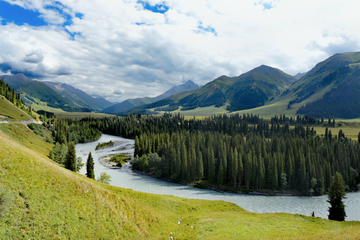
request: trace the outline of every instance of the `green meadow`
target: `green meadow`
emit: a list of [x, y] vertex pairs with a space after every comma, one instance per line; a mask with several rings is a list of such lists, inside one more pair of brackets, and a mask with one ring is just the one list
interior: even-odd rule
[[[157, 239], [169, 239], [170, 231], [175, 239], [329, 239], [356, 239], [360, 234], [360, 222], [336, 222], [318, 218], [280, 213], [276, 214], [260, 214], [248, 212], [234, 204], [221, 201], [213, 201], [186, 199], [176, 197], [143, 193], [115, 187], [100, 183], [76, 173], [67, 170], [50, 160], [47, 155], [52, 146], [44, 141], [21, 124], [2, 124], [0, 130], [0, 183], [8, 192], [9, 197], [12, 201], [0, 224], [0, 234], [3, 239]], [[184, 220], [178, 225], [180, 218]]]

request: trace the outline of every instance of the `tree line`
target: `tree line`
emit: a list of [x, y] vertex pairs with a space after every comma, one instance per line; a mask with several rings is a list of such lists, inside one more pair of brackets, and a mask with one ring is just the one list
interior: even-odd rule
[[130, 115], [124, 118], [114, 117], [99, 119], [82, 119], [92, 127], [104, 133], [112, 134], [135, 139], [135, 157], [133, 161], [134, 169], [154, 174], [158, 177], [178, 182], [195, 183], [226, 186], [234, 189], [265, 190], [295, 190], [305, 195], [320, 195], [326, 193], [331, 183], [331, 177], [338, 171], [343, 177], [348, 190], [356, 189], [360, 181], [359, 174], [360, 147], [358, 143], [346, 138], [342, 131], [333, 134], [327, 128], [324, 139], [317, 136], [313, 128], [299, 124], [292, 126], [288, 123], [283, 124], [266, 121], [255, 115], [222, 115], [212, 116], [202, 119], [184, 119], [182, 115], [166, 113], [162, 117], [152, 116]]

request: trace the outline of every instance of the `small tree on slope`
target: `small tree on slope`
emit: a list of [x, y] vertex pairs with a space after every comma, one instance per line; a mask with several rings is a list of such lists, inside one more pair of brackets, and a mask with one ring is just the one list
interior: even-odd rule
[[68, 151], [66, 156], [66, 160], [65, 167], [70, 170], [76, 172], [76, 155], [75, 146], [73, 142], [70, 142], [68, 146]]
[[86, 176], [89, 178], [95, 179], [94, 170], [94, 163], [91, 152], [89, 152], [89, 154], [86, 165]]
[[336, 173], [330, 186], [328, 194], [328, 198], [327, 202], [329, 202], [331, 206], [329, 208], [329, 213], [328, 218], [329, 220], [344, 221], [346, 216], [345, 209], [342, 199], [345, 198], [345, 188], [343, 179], [340, 173], [336, 172]]

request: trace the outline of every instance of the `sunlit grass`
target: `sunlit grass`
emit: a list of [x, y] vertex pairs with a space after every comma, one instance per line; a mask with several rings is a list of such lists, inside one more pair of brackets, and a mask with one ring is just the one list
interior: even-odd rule
[[79, 119], [87, 117], [99, 118], [108, 117], [114, 117], [115, 115], [106, 114], [102, 113], [88, 112], [55, 112], [55, 118], [60, 119], [68, 118], [73, 119]]
[[[102, 184], [76, 173], [71, 172], [54, 163], [45, 156], [52, 145], [45, 142], [21, 125], [13, 124], [0, 129], [0, 183], [10, 189], [15, 198], [12, 208], [0, 224], [0, 235], [4, 239], [169, 239], [171, 231], [175, 239], [307, 239], [356, 239], [360, 234], [360, 222], [338, 222], [298, 215], [284, 214], [260, 214], [248, 212], [234, 204], [221, 201], [212, 201], [189, 199], [143, 193]], [[179, 218], [183, 220], [178, 226]]]
[[1, 120], [14, 121], [27, 120], [32, 118], [26, 113], [16, 107], [6, 99], [2, 96], [0, 94], [0, 115], [3, 115], [7, 117], [6, 119], [0, 119]]

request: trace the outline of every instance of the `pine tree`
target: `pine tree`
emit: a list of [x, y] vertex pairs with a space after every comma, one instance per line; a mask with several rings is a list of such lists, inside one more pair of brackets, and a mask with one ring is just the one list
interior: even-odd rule
[[327, 202], [329, 202], [331, 206], [329, 208], [329, 213], [328, 218], [329, 220], [344, 221], [346, 216], [345, 209], [342, 199], [345, 198], [345, 190], [344, 181], [340, 173], [336, 172], [332, 182], [329, 189]]
[[181, 157], [181, 179], [183, 180], [187, 180], [188, 170], [187, 152], [187, 151], [184, 140], [183, 142], [182, 140], [181, 147], [181, 153], [180, 151]]
[[72, 142], [71, 141], [68, 145], [68, 151], [66, 157], [65, 167], [70, 170], [76, 172], [76, 157], [75, 144]]
[[86, 176], [89, 178], [95, 179], [94, 168], [94, 163], [93, 158], [91, 152], [89, 152], [89, 154], [86, 165]]
[[214, 153], [212, 148], [209, 148], [208, 153], [208, 178], [211, 183], [215, 182], [215, 177], [216, 179], [215, 172], [215, 164]]
[[197, 164], [196, 169], [197, 179], [200, 180], [202, 179], [204, 172], [203, 161], [202, 152], [199, 150], [197, 153], [196, 166]]

